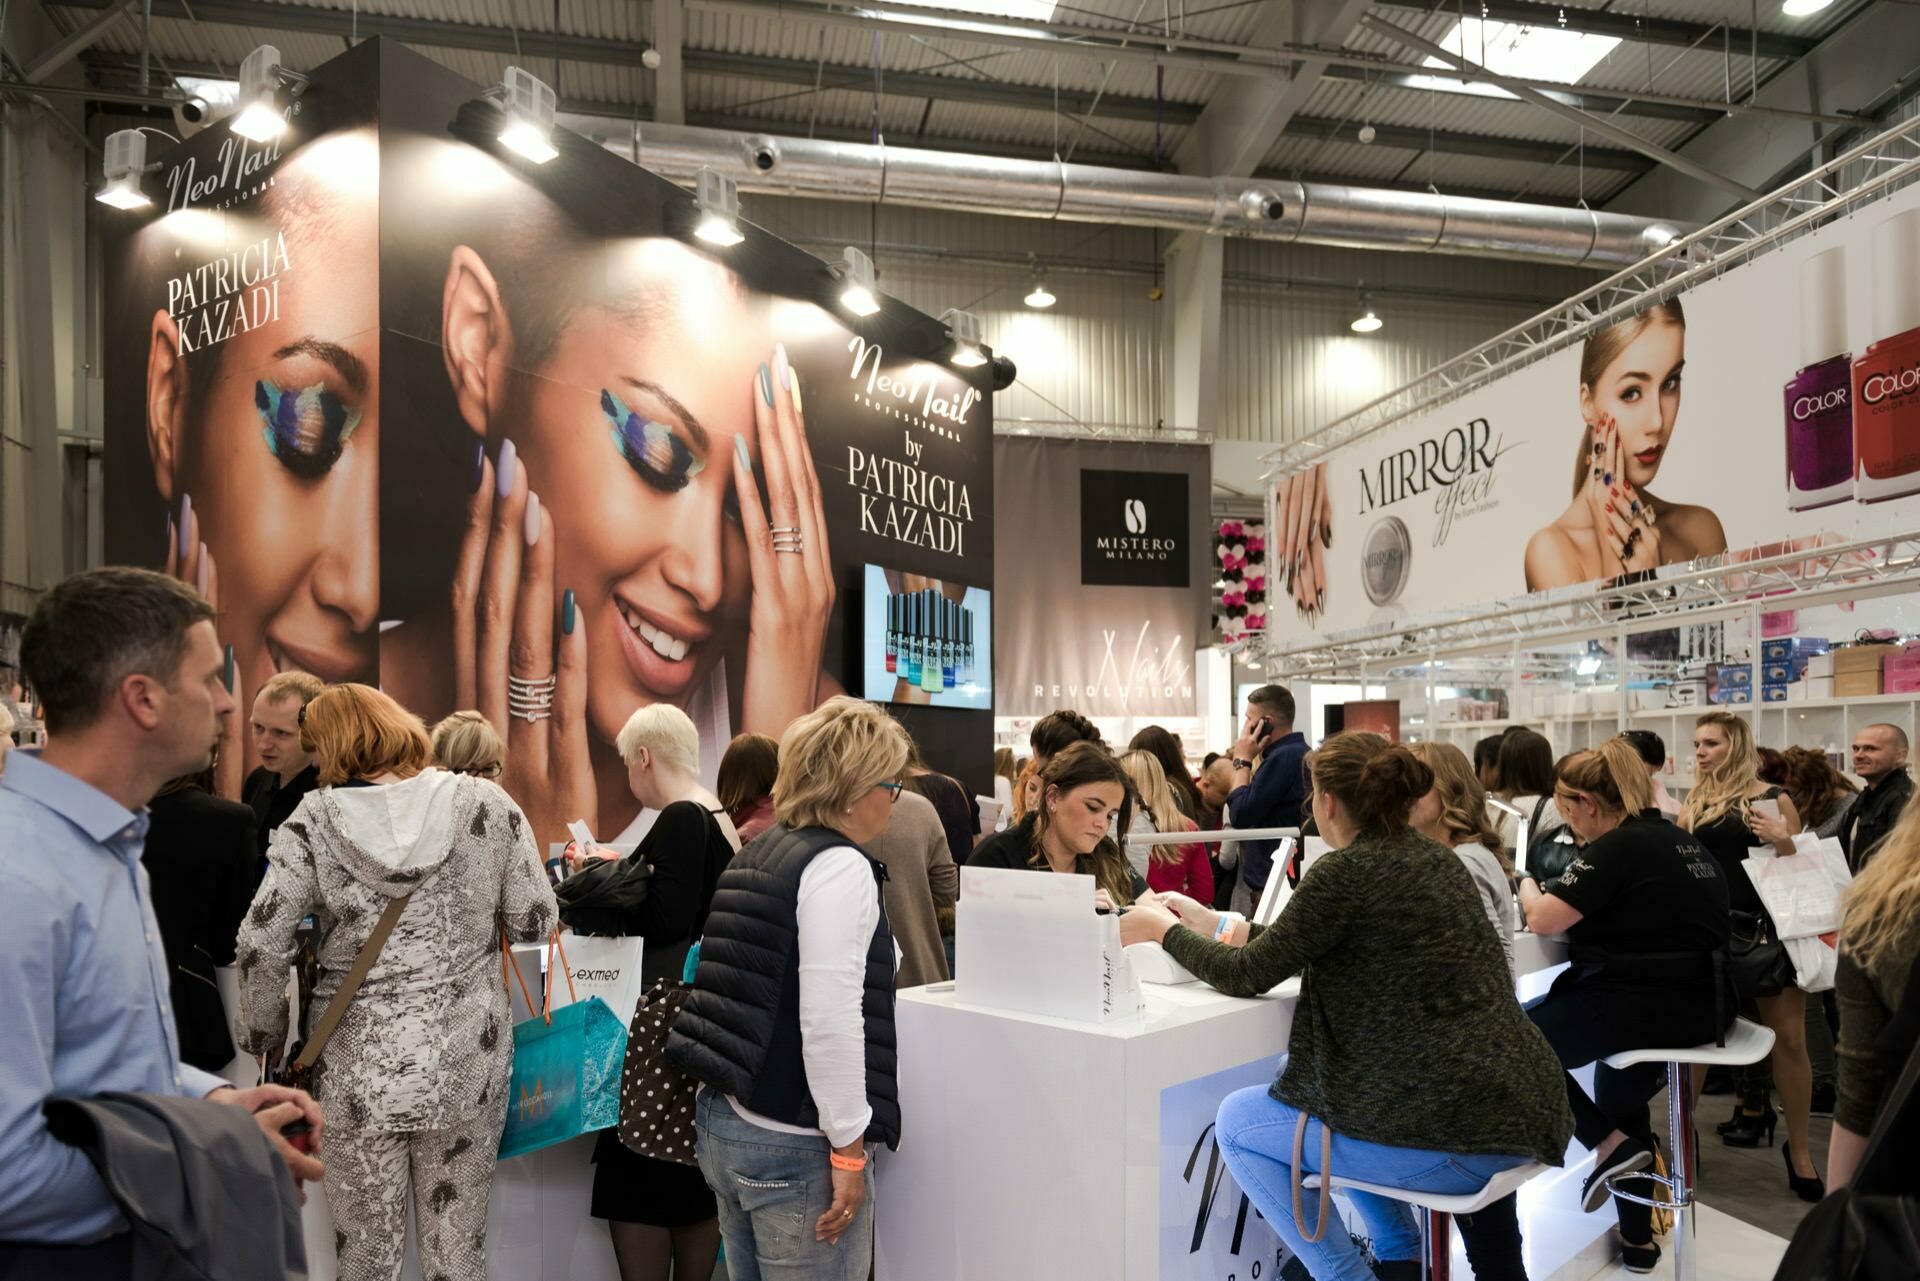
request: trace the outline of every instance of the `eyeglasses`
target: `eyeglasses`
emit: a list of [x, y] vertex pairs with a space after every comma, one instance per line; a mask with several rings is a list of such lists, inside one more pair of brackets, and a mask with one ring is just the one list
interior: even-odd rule
[[887, 791], [889, 795], [890, 804], [896, 804], [904, 787], [903, 781], [896, 779], [896, 780], [877, 783], [875, 787]]
[[503, 773], [503, 764], [495, 762], [484, 765], [463, 769], [458, 772], [471, 776], [487, 779], [496, 779]]
[[307, 717], [307, 705], [303, 703], [298, 710], [297, 715], [297, 726], [304, 727]]

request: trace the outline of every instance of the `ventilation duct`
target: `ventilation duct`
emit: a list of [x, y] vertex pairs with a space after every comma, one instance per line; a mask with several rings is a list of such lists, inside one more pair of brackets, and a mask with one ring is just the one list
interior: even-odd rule
[[564, 115], [560, 122], [656, 173], [686, 185], [705, 167], [732, 177], [744, 191], [1082, 222], [1130, 225], [1359, 248], [1438, 253], [1611, 269], [1629, 266], [1692, 229], [1686, 225], [1592, 210], [1329, 184], [1241, 178], [1211, 178], [941, 151], [748, 134], [681, 126], [641, 125], [636, 143], [630, 122]]

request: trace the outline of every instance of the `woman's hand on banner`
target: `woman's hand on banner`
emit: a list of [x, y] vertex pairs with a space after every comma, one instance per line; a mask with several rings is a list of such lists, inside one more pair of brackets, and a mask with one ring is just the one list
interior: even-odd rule
[[555, 524], [552, 512], [541, 505], [510, 442], [502, 442], [500, 464], [483, 458], [480, 481], [472, 498], [453, 582], [453, 623], [456, 706], [477, 708], [507, 738], [507, 752], [500, 783], [523, 809], [538, 844], [561, 838], [572, 819], [597, 827], [597, 799], [589, 756], [585, 708], [586, 636], [567, 593], [557, 592], [554, 583]]
[[[183, 503], [184, 512], [170, 521], [164, 572], [193, 586], [221, 619], [218, 566], [203, 539], [198, 509]], [[216, 747], [214, 793], [226, 800], [239, 801], [245, 772], [245, 731], [249, 716], [231, 646], [224, 645], [225, 672], [236, 708], [221, 721]], [[184, 518], [185, 530], [178, 529], [176, 521]]]
[[753, 377], [752, 394], [760, 459], [768, 497], [763, 505], [743, 436], [735, 438], [734, 486], [740, 509], [752, 585], [741, 729], [779, 736], [792, 720], [817, 706], [826, 631], [836, 595], [821, 489], [806, 435], [804, 418], [794, 386], [798, 376], [789, 363], [783, 346], [776, 345], [771, 364], [762, 364]]

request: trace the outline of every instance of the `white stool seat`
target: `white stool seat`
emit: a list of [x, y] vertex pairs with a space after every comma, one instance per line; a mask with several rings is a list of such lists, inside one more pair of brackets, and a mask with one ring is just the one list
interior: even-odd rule
[[1648, 1062], [1718, 1065], [1747, 1065], [1768, 1057], [1776, 1037], [1770, 1029], [1745, 1019], [1736, 1019], [1726, 1035], [1726, 1043], [1723, 1047], [1711, 1043], [1689, 1048], [1649, 1048], [1632, 1050], [1605, 1057], [1602, 1061], [1611, 1068], [1621, 1069]]
[[[1451, 1215], [1470, 1215], [1511, 1194], [1533, 1177], [1545, 1171], [1547, 1167], [1536, 1162], [1530, 1162], [1495, 1174], [1481, 1191], [1468, 1194], [1450, 1195], [1369, 1183], [1334, 1175], [1330, 1186], [1335, 1191], [1356, 1191], [1402, 1202], [1428, 1210]], [[1302, 1178], [1302, 1187], [1318, 1191], [1322, 1175], [1309, 1173]]]

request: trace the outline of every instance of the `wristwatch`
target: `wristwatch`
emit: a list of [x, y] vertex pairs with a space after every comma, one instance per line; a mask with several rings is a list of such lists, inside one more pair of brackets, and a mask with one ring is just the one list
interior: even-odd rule
[[1251, 769], [1253, 764], [1251, 760], [1235, 757], [1232, 761], [1233, 768], [1238, 769]]

